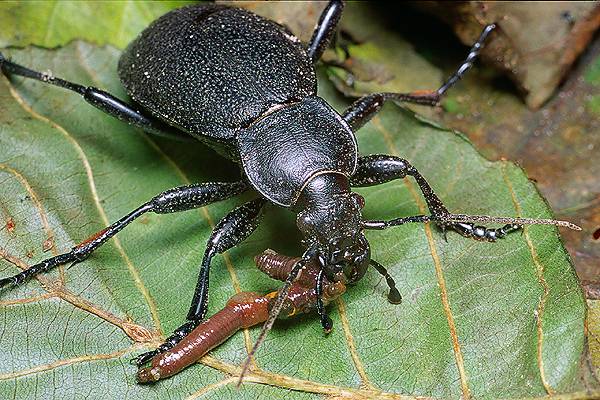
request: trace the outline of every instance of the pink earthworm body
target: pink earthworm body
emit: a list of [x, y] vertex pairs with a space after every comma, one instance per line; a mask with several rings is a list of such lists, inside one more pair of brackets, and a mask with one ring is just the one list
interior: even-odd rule
[[[197, 361], [211, 350], [225, 341], [239, 330], [263, 323], [268, 319], [269, 312], [275, 301], [278, 291], [274, 291], [264, 295], [253, 292], [240, 292], [230, 298], [225, 307], [201, 323], [187, 336], [170, 350], [156, 355], [152, 360], [150, 366], [138, 369], [137, 378], [138, 382], [144, 383], [154, 382], [173, 375]], [[313, 310], [316, 306], [316, 297], [315, 288], [319, 267], [313, 263], [309, 263], [301, 272], [290, 288], [279, 318], [287, 318]], [[285, 281], [293, 266], [299, 259], [278, 254], [270, 250], [266, 251], [254, 258], [258, 268], [274, 279]], [[323, 300], [325, 304], [330, 302], [345, 292], [346, 288], [344, 284], [339, 282], [332, 283], [324, 279], [323, 292]]]

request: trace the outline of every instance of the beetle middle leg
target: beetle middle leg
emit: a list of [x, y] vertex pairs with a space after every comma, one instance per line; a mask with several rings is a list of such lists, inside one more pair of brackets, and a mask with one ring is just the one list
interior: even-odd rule
[[[483, 226], [477, 226], [469, 222], [444, 222], [444, 217], [451, 214], [422, 175], [407, 161], [401, 158], [382, 154], [359, 157], [356, 172], [351, 178], [351, 186], [372, 186], [403, 178], [410, 175], [416, 180], [434, 219], [442, 229], [451, 228], [466, 237], [481, 240], [494, 241], [513, 231], [520, 229], [520, 225], [510, 223], [500, 228], [487, 228]], [[383, 222], [377, 229], [381, 229], [398, 224]]]
[[442, 97], [455, 83], [459, 81], [472, 66], [475, 60], [478, 56], [486, 39], [496, 26], [495, 24], [490, 24], [485, 27], [476, 43], [471, 48], [466, 58], [453, 75], [438, 89], [434, 91], [417, 91], [409, 93], [396, 93], [386, 92], [367, 95], [358, 99], [344, 112], [343, 117], [345, 121], [349, 124], [353, 131], [357, 130], [369, 121], [376, 113], [380, 111], [386, 101], [390, 100], [400, 102], [404, 102], [425, 105], [434, 106], [438, 105]]
[[187, 322], [175, 330], [173, 334], [166, 338], [165, 342], [152, 351], [140, 354], [134, 361], [138, 366], [143, 365], [156, 355], [172, 348], [200, 324], [206, 315], [208, 306], [209, 273], [211, 261], [215, 255], [235, 247], [248, 237], [258, 226], [264, 205], [266, 201], [262, 198], [258, 198], [235, 209], [219, 221], [208, 240], [201, 265], [197, 284], [189, 311], [187, 315]]
[[72, 248], [70, 252], [64, 253], [45, 260], [11, 277], [0, 279], [0, 288], [9, 285], [17, 285], [39, 273], [45, 272], [57, 266], [72, 262], [76, 263], [82, 261], [91, 255], [94, 251], [136, 219], [148, 212], [152, 212], [160, 214], [178, 212], [200, 207], [235, 196], [247, 190], [248, 186], [244, 181], [228, 183], [204, 183], [178, 187], [163, 192], [112, 224], [96, 233]]

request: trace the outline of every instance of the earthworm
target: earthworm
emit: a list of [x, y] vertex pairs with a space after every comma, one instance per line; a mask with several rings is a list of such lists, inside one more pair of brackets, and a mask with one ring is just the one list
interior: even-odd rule
[[[151, 365], [138, 370], [137, 377], [138, 382], [143, 383], [154, 382], [173, 375], [190, 365], [194, 363], [211, 350], [226, 340], [239, 330], [265, 322], [268, 317], [270, 308], [277, 297], [278, 291], [274, 291], [264, 295], [253, 292], [240, 292], [231, 297], [223, 309], [204, 321], [180, 342], [171, 349], [155, 356], [151, 361]], [[287, 318], [313, 310], [316, 305], [316, 295], [315, 290], [316, 278], [320, 268], [316, 263], [309, 263], [297, 279], [291, 286], [279, 318]], [[299, 259], [281, 255], [268, 249], [254, 259], [260, 270], [275, 279], [284, 280]], [[324, 280], [323, 301], [327, 304], [345, 292], [345, 285], [340, 282], [331, 282]]]

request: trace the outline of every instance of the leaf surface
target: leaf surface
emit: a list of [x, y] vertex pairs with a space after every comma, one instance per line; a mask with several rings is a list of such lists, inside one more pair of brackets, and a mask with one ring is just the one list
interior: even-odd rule
[[[153, 346], [182, 322], [191, 298], [204, 245], [215, 223], [242, 200], [234, 199], [182, 214], [143, 216], [84, 262], [52, 272], [0, 295], [0, 346], [6, 354], [0, 363], [0, 396], [22, 398], [74, 397], [107, 398], [179, 398], [189, 396], [207, 398], [313, 398], [325, 395], [467, 397], [486, 398], [531, 397], [580, 391], [579, 362], [583, 350], [585, 306], [572, 266], [554, 228], [530, 227], [495, 244], [471, 241], [449, 231], [447, 241], [435, 226], [405, 226], [382, 232], [368, 232], [374, 258], [389, 269], [405, 299], [401, 305], [387, 304], [385, 282], [372, 270], [339, 301], [329, 308], [336, 328], [325, 337], [314, 314], [276, 325], [256, 358], [259, 369], [248, 376], [252, 382], [236, 392], [234, 378], [257, 331], [239, 332], [195, 366], [155, 386], [137, 386], [129, 359]], [[161, 191], [190, 182], [237, 179], [236, 167], [200, 144], [186, 145], [152, 138], [105, 115], [83, 102], [77, 95], [36, 82], [0, 77], [0, 227], [1, 275], [9, 275], [54, 253], [61, 253]], [[389, 153], [407, 158], [425, 175], [453, 212], [550, 218], [550, 211], [522, 170], [507, 162], [491, 163], [482, 158], [462, 135], [440, 128], [395, 105], [390, 105], [358, 134], [360, 153]], [[238, 290], [267, 291], [279, 286], [253, 267], [252, 257], [268, 247], [289, 255], [301, 252], [293, 214], [272, 207], [261, 227], [243, 245], [215, 259], [211, 273], [210, 313], [217, 311]], [[120, 50], [76, 41], [54, 51], [35, 48], [5, 50], [16, 62], [83, 84], [99, 87], [126, 99], [115, 73]], [[360, 190], [366, 200], [366, 218], [390, 218], [427, 212], [415, 182], [406, 180]], [[348, 105], [323, 78], [320, 91], [339, 111]], [[106, 44], [101, 34], [93, 41]]]
[[158, 2], [138, 1], [122, 1], [118, 2], [100, 1], [84, 3], [76, 1], [47, 0], [43, 1], [13, 1], [9, 0], [0, 5], [0, 24], [3, 28], [3, 32], [0, 36], [0, 47], [13, 46], [25, 46], [31, 44], [49, 48], [63, 46], [75, 38], [84, 39], [99, 45], [110, 44], [123, 49], [133, 38], [151, 22], [171, 9], [175, 7], [193, 3], [193, 1], [162, 1]]

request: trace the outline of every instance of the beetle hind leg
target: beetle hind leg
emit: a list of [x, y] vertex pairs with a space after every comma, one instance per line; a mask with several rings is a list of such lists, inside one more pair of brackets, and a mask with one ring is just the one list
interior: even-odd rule
[[485, 27], [477, 41], [471, 48], [467, 56], [463, 62], [453, 74], [436, 90], [423, 90], [406, 93], [393, 93], [389, 92], [372, 94], [362, 97], [357, 100], [344, 112], [343, 117], [346, 122], [350, 125], [353, 131], [357, 130], [370, 120], [376, 113], [380, 111], [384, 103], [389, 100], [401, 102], [433, 106], [438, 105], [443, 95], [462, 78], [473, 65], [480, 53], [486, 40], [492, 31], [496, 28], [496, 24], [490, 24]]
[[8, 60], [1, 52], [0, 55], [0, 70], [7, 76], [20, 76], [56, 86], [77, 93], [82, 96], [84, 100], [96, 108], [128, 124], [133, 125], [153, 134], [179, 140], [193, 140], [193, 138], [185, 133], [177, 130], [156, 119], [150, 117], [135, 109], [130, 105], [107, 92], [101, 90], [94, 87], [88, 87], [56, 77], [49, 73], [44, 73], [33, 70]]
[[321, 14], [319, 21], [313, 32], [313, 34], [308, 46], [307, 51], [313, 62], [316, 63], [321, 57], [334, 34], [342, 13], [344, 5], [341, 0], [331, 0]]

